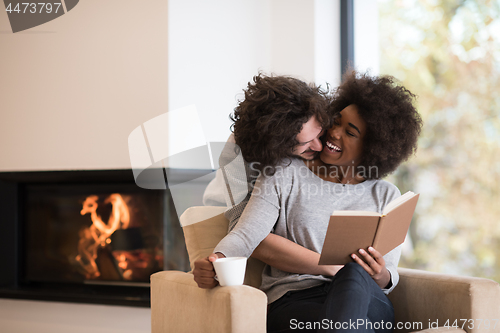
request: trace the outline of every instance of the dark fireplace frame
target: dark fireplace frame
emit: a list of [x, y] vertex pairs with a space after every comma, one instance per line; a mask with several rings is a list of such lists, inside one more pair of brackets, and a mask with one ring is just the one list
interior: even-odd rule
[[[80, 285], [55, 283], [29, 284], [24, 283], [23, 262], [23, 222], [25, 209], [23, 200], [26, 186], [30, 184], [82, 184], [87, 183], [118, 184], [135, 184], [133, 172], [130, 168], [122, 170], [87, 170], [65, 171], [0, 172], [0, 261], [1, 265], [0, 282], [0, 298], [43, 300], [82, 303], [150, 307], [150, 288], [149, 283], [114, 283], [84, 284]], [[179, 223], [173, 202], [168, 189], [166, 190], [147, 190], [151, 191], [162, 191], [164, 197], [163, 217], [169, 219], [173, 223]], [[175, 176], [181, 183], [183, 179], [194, 179], [199, 176], [206, 175], [207, 171], [179, 169], [165, 173]], [[201, 191], [207, 184], [206, 179], [199, 184]]]

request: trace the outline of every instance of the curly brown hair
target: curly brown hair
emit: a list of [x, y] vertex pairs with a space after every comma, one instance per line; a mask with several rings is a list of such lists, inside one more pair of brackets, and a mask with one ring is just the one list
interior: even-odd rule
[[302, 127], [313, 115], [325, 129], [330, 127], [332, 119], [327, 112], [329, 103], [328, 94], [319, 87], [288, 76], [269, 76], [259, 73], [244, 91], [244, 100], [239, 103], [230, 117], [234, 123], [232, 127], [237, 145], [241, 150], [244, 159], [249, 162], [258, 162], [253, 164], [253, 168], [261, 170], [266, 169], [266, 173], [273, 173], [276, 165], [282, 160], [293, 156], [292, 152], [295, 146], [299, 143], [296, 139], [297, 134], [301, 131]]
[[[358, 169], [359, 174], [364, 170], [364, 179], [377, 179], [382, 178], [394, 171], [399, 165], [410, 157], [417, 150], [417, 139], [421, 132], [422, 122], [421, 118], [413, 103], [416, 96], [403, 86], [393, 76], [385, 76], [371, 77], [366, 73], [362, 74], [352, 70], [346, 73], [340, 86], [335, 91], [329, 110], [330, 114], [335, 115], [351, 104], [357, 105], [359, 116], [366, 122], [367, 128], [363, 143], [363, 156]], [[374, 165], [377, 171], [375, 174], [367, 173]]]

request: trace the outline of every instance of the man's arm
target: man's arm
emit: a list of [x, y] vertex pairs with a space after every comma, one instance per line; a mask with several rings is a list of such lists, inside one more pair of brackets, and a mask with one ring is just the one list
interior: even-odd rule
[[[292, 273], [333, 276], [344, 266], [340, 265], [318, 265], [320, 255], [285, 238], [274, 234], [269, 234], [253, 252], [252, 257], [260, 260], [271, 266], [284, 271]], [[194, 279], [200, 288], [211, 289], [219, 284], [214, 278], [215, 274], [214, 268], [212, 263], [219, 257], [225, 257], [220, 253], [215, 253], [205, 258], [199, 259], [195, 262], [193, 271]]]
[[283, 237], [271, 233], [264, 239], [254, 251], [251, 256], [262, 261], [267, 264], [278, 269], [291, 273], [333, 276], [344, 266], [340, 265], [318, 265], [320, 254], [306, 248]]

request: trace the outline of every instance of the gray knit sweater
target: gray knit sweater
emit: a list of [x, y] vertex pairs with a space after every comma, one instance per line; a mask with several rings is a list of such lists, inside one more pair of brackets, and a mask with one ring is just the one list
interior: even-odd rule
[[224, 147], [219, 158], [220, 169], [217, 171], [215, 179], [210, 182], [205, 191], [203, 197], [203, 201], [204, 205], [227, 206], [225, 216], [229, 221], [228, 231], [232, 230], [237, 223], [250, 198], [254, 183], [259, 175], [259, 171], [253, 167], [251, 163], [246, 162], [243, 158], [240, 148], [236, 145], [234, 135], [235, 134], [231, 134]]
[[[272, 176], [260, 175], [255, 184], [250, 200], [234, 229], [218, 244], [213, 252], [220, 252], [228, 257], [237, 256], [249, 257], [262, 240], [271, 232], [286, 238], [316, 252], [321, 252], [330, 216], [334, 210], [361, 210], [382, 213], [384, 206], [401, 195], [397, 187], [383, 180], [368, 180], [356, 185], [343, 185], [322, 180], [309, 170], [301, 159], [293, 159], [290, 164], [279, 166], [276, 173]], [[312, 287], [331, 280], [330, 277], [315, 275], [288, 273], [267, 265], [263, 271], [261, 288], [268, 296], [269, 304], [291, 290], [300, 290]], [[399, 278], [397, 267], [401, 252], [401, 246], [399, 246], [384, 256], [387, 268], [391, 275], [391, 288], [382, 290], [387, 294], [397, 285]]]

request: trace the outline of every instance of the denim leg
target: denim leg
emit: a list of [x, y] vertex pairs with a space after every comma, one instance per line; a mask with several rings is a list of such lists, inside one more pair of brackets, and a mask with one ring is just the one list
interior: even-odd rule
[[324, 284], [320, 286], [304, 290], [287, 292], [284, 296], [270, 305], [267, 318], [267, 333], [299, 332], [304, 333], [308, 332], [315, 333], [317, 329], [307, 323], [313, 323], [318, 321], [318, 316], [320, 313], [327, 295], [327, 291]]
[[[394, 321], [394, 310], [391, 302], [365, 270], [358, 263], [348, 263], [336, 275], [330, 286], [321, 314], [322, 318], [327, 318], [332, 321], [328, 329], [319, 332], [375, 332], [379, 333], [393, 331], [387, 327], [392, 328]], [[387, 321], [392, 324], [387, 326]]]

